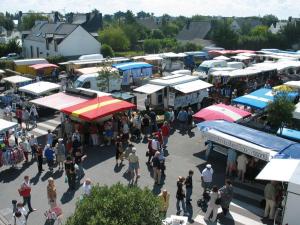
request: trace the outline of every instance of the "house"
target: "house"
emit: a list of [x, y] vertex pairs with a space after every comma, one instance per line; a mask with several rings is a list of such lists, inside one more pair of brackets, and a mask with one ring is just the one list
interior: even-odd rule
[[49, 23], [46, 21], [36, 21], [36, 25], [32, 29], [27, 35], [23, 36], [23, 56], [27, 58], [45, 58], [51, 56], [64, 56], [70, 58], [88, 54], [95, 54], [100, 53], [101, 44], [98, 41], [92, 34], [87, 31], [80, 25], [71, 24], [59, 22], [60, 23]]
[[177, 36], [177, 40], [189, 40], [200, 39], [204, 39], [210, 30], [211, 28], [211, 22], [209, 21], [193, 21], [191, 22], [186, 24], [184, 28], [179, 32]]
[[235, 18], [232, 22], [230, 26], [233, 31], [238, 32], [242, 31], [243, 29], [243, 27], [247, 27], [250, 30], [255, 27], [261, 25], [262, 25], [262, 23], [259, 18], [246, 17], [244, 18]]
[[148, 17], [144, 18], [140, 18], [136, 19], [137, 23], [138, 23], [143, 26], [150, 30], [158, 29], [161, 24], [161, 22], [158, 18], [152, 17]]
[[70, 13], [66, 15], [66, 19], [67, 23], [78, 25], [80, 25], [86, 30], [91, 33], [96, 33], [103, 28], [103, 25], [102, 14], [95, 10], [96, 11], [94, 11], [90, 13], [79, 13], [73, 14], [75, 13]]
[[270, 29], [268, 29], [271, 33], [276, 34], [281, 30], [287, 25], [287, 22], [285, 21], [278, 21], [280, 22], [276, 22], [275, 26], [273, 23], [269, 28]]

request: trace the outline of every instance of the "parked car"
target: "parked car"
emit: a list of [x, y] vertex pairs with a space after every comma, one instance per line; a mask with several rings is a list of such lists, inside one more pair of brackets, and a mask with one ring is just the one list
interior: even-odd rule
[[3, 57], [0, 58], [0, 60], [12, 60], [19, 59], [20, 58], [19, 54], [15, 53], [9, 53], [7, 56]]

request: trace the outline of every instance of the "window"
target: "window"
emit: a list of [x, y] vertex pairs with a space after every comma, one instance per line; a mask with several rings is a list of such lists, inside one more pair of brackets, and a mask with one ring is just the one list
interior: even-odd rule
[[87, 88], [88, 90], [91, 86], [91, 85], [90, 81], [85, 82], [82, 86], [82, 88]]
[[30, 55], [32, 59], [33, 57], [33, 46], [30, 46]]
[[36, 55], [38, 59], [40, 55], [40, 54], [38, 46], [36, 49]]

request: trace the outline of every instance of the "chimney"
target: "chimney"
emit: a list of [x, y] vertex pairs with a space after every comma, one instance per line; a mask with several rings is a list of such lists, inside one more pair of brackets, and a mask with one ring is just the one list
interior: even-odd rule
[[87, 23], [90, 19], [90, 13], [86, 13], [86, 21]]
[[103, 28], [103, 20], [102, 13], [99, 13], [100, 27], [101, 31]]

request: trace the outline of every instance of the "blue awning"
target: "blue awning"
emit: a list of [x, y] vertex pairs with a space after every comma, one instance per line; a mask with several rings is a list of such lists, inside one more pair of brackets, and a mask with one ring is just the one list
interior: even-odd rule
[[202, 122], [197, 125], [200, 130], [203, 131], [213, 129], [223, 133], [243, 140], [262, 147], [273, 150], [277, 152], [280, 152], [297, 143], [277, 136], [260, 131], [240, 125], [235, 123], [231, 123], [226, 121], [220, 120], [216, 120], [214, 121], [208, 121]]
[[281, 132], [281, 129], [278, 129], [277, 133], [280, 137], [281, 136], [293, 139], [293, 140], [300, 141], [300, 131], [295, 130], [286, 128], [283, 128]]
[[275, 158], [290, 159], [300, 159], [300, 144], [298, 143], [296, 143], [283, 150], [278, 153], [275, 157]]
[[[256, 109], [263, 109], [267, 107], [268, 103], [273, 101], [274, 99], [274, 93], [272, 90], [272, 89], [263, 88], [249, 94], [233, 99], [232, 103], [239, 104], [249, 106]], [[287, 94], [291, 99], [291, 100], [295, 99], [298, 95], [299, 94], [295, 92], [291, 92]], [[281, 94], [279, 93], [275, 93], [279, 95]]]
[[114, 67], [122, 71], [124, 71], [136, 69], [150, 68], [154, 66], [152, 65], [147, 63], [141, 62], [128, 62], [130, 63], [125, 63], [113, 64], [112, 67]]

